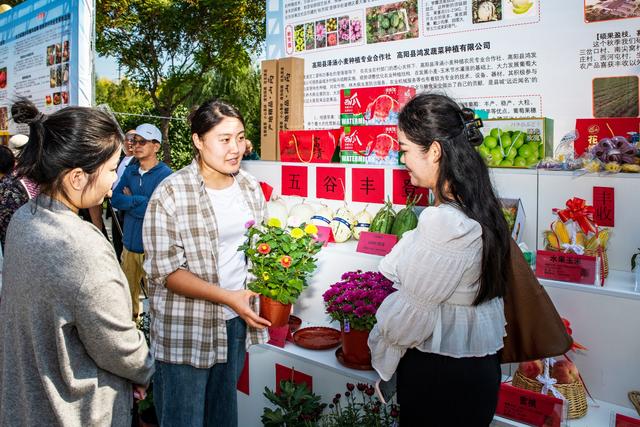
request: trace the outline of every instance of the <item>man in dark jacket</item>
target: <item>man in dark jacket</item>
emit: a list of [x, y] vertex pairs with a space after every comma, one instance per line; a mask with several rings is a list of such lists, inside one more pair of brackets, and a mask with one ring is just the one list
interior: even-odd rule
[[113, 192], [111, 202], [113, 207], [124, 213], [122, 268], [129, 283], [132, 300], [134, 320], [138, 317], [140, 310], [139, 300], [141, 281], [146, 288], [146, 282], [143, 268], [144, 252], [142, 241], [142, 224], [149, 199], [158, 184], [172, 172], [166, 164], [158, 160], [157, 156], [160, 146], [162, 137], [158, 128], [150, 124], [142, 124], [136, 128], [134, 138], [132, 142], [134, 156], [139, 162], [132, 162], [125, 170], [120, 181]]

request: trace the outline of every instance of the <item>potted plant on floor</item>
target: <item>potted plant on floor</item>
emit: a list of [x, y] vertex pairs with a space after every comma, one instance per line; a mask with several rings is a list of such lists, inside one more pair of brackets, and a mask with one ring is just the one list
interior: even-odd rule
[[340, 322], [342, 333], [342, 353], [345, 362], [363, 366], [370, 365], [371, 361], [370, 354], [367, 342], [368, 336], [376, 321], [375, 315], [380, 305], [387, 296], [395, 291], [393, 283], [380, 273], [371, 271], [365, 272], [359, 271], [347, 272], [343, 274], [340, 281], [332, 285], [323, 295], [327, 314], [334, 320]]
[[321, 398], [312, 392], [305, 383], [296, 384], [293, 380], [280, 380], [280, 393], [276, 393], [267, 387], [264, 390], [264, 395], [272, 404], [276, 406], [275, 410], [265, 406], [261, 420], [264, 427], [309, 427], [316, 426], [324, 409], [327, 405], [321, 402]]
[[260, 316], [270, 320], [273, 327], [277, 327], [287, 325], [292, 305], [306, 287], [308, 278], [315, 270], [317, 261], [315, 256], [320, 250], [323, 244], [316, 241], [315, 237], [318, 231], [317, 227], [311, 224], [302, 224], [296, 227], [283, 227], [280, 221], [276, 218], [271, 218], [266, 224], [258, 225], [251, 221], [246, 224], [248, 241], [238, 249], [244, 251], [250, 263], [249, 272], [254, 276], [247, 287], [260, 295]]

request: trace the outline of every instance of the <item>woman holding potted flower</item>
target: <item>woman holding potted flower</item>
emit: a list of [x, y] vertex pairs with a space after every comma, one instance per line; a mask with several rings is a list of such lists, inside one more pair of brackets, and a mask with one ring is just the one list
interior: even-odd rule
[[500, 381], [500, 366], [497, 352], [503, 345], [505, 326], [503, 300], [506, 284], [505, 272], [509, 258], [509, 232], [491, 183], [487, 168], [474, 147], [483, 141], [472, 111], [461, 107], [444, 95], [422, 94], [412, 99], [401, 111], [399, 117], [399, 139], [403, 158], [414, 186], [431, 189], [436, 203], [422, 212], [416, 229], [408, 232], [381, 262], [379, 269], [399, 289], [384, 300], [376, 314], [377, 322], [369, 337], [373, 365], [383, 380], [389, 380], [396, 370], [401, 426], [423, 425], [488, 426], [494, 415]]
[[245, 240], [246, 225], [252, 221], [263, 222], [266, 204], [257, 180], [239, 168], [246, 144], [243, 118], [235, 108], [221, 101], [207, 101], [190, 116], [192, 139], [198, 154], [192, 163], [164, 180], [157, 188], [149, 202], [143, 226], [143, 239], [146, 257], [144, 265], [149, 278], [151, 327], [151, 350], [156, 359], [156, 373], [154, 377], [154, 401], [161, 426], [237, 426], [236, 384], [242, 370], [247, 346], [266, 341], [266, 327], [270, 323], [257, 314], [256, 293], [246, 289], [247, 268], [245, 255], [237, 249]]

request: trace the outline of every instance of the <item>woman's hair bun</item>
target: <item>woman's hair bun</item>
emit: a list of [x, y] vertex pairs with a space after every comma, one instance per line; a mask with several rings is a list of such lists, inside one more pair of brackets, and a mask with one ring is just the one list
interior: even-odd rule
[[13, 120], [17, 123], [30, 124], [34, 122], [42, 119], [43, 115], [31, 101], [25, 98], [21, 98], [11, 106], [11, 112]]

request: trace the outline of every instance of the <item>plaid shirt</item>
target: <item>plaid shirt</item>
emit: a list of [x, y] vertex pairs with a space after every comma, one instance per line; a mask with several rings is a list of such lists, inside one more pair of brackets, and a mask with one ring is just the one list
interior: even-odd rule
[[[151, 351], [156, 359], [170, 363], [191, 365], [197, 368], [208, 368], [217, 363], [225, 363], [227, 359], [227, 345], [226, 326], [222, 305], [203, 300], [188, 298], [174, 293], [166, 288], [166, 277], [181, 268], [189, 271], [214, 286], [218, 286], [217, 262], [218, 258], [218, 231], [214, 211], [197, 163], [195, 159], [191, 164], [165, 179], [155, 190], [148, 204], [143, 225], [143, 241], [145, 252], [144, 268], [149, 278], [151, 329]], [[260, 186], [254, 177], [241, 170], [236, 178], [256, 222], [263, 222], [266, 206]], [[268, 331], [247, 327], [247, 346], [265, 342]], [[257, 301], [252, 307], [258, 313]]]

